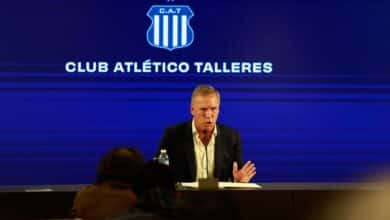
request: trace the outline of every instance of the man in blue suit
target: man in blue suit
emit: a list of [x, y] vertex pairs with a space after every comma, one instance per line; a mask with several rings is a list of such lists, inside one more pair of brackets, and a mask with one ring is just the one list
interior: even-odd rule
[[213, 177], [221, 181], [249, 182], [256, 172], [254, 164], [250, 161], [243, 165], [242, 160], [242, 146], [240, 133], [231, 128], [217, 123], [219, 113], [220, 99], [220, 93], [210, 85], [201, 85], [196, 87], [192, 94], [191, 105], [191, 112], [193, 119], [170, 127], [166, 129], [161, 140], [159, 149], [166, 149], [170, 160], [170, 167], [176, 181], [181, 182], [190, 182], [195, 181], [200, 178], [208, 178]]

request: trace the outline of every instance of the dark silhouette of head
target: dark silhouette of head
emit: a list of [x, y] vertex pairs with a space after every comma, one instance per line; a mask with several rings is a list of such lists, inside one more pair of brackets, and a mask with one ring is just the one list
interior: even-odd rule
[[101, 182], [111, 181], [120, 182], [128, 184], [135, 184], [142, 169], [144, 164], [144, 160], [143, 156], [139, 151], [134, 148], [130, 147], [116, 147], [111, 150], [106, 154], [103, 157], [99, 163], [98, 167], [97, 176], [97, 183], [103, 183]]

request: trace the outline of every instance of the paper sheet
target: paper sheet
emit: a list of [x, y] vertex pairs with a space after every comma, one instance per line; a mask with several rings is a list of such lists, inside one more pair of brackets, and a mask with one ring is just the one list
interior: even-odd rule
[[[220, 189], [227, 188], [246, 188], [259, 189], [263, 188], [261, 186], [255, 183], [244, 183], [226, 182], [218, 182], [218, 186]], [[180, 182], [181, 186], [189, 188], [199, 188], [199, 186], [198, 182]]]

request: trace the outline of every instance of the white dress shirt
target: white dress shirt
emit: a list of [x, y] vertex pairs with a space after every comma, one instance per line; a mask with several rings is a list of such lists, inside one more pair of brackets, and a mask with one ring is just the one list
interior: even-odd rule
[[[215, 160], [214, 156], [215, 148], [215, 138], [217, 135], [217, 126], [215, 126], [213, 133], [210, 140], [207, 146], [206, 147], [200, 139], [199, 134], [195, 126], [194, 120], [192, 120], [192, 132], [194, 145], [194, 149], [196, 162], [196, 179], [202, 178], [213, 177], [214, 168], [215, 166], [214, 162]], [[207, 160], [206, 157], [206, 149], [207, 151]], [[207, 168], [207, 173], [206, 171]]]

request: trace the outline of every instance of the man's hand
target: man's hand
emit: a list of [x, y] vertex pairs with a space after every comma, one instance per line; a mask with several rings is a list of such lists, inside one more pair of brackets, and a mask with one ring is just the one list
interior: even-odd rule
[[233, 172], [234, 182], [239, 182], [246, 183], [250, 181], [252, 177], [256, 174], [256, 169], [254, 164], [250, 161], [249, 161], [245, 163], [245, 164], [239, 171], [238, 168], [237, 162], [234, 162], [233, 165]]

